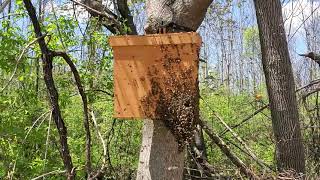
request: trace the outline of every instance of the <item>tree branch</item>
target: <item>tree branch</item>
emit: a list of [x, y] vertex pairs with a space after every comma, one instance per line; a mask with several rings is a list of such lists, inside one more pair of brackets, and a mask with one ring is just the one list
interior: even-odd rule
[[200, 119], [199, 120], [199, 124], [210, 138], [221, 150], [229, 159], [233, 164], [239, 168], [241, 172], [247, 176], [248, 178], [259, 179], [257, 175], [255, 175], [253, 171], [252, 171], [243, 163], [241, 159], [240, 159], [235, 155], [221, 138], [206, 124], [208, 123]]
[[[269, 104], [265, 105], [260, 108], [244, 119], [239, 123], [230, 127], [232, 128], [230, 129], [234, 129], [242, 125], [246, 122], [252, 118], [256, 115], [258, 114], [269, 107]], [[225, 133], [229, 132], [227, 128], [225, 131], [224, 131], [219, 135], [224, 135]]]
[[94, 111], [91, 111], [91, 116], [95, 127], [102, 144], [103, 148], [103, 162], [101, 167], [100, 170], [96, 171], [98, 172], [90, 178], [89, 179], [89, 180], [93, 180], [104, 175], [106, 167], [106, 161], [107, 153], [106, 144], [101, 133], [100, 133], [96, 120], [94, 113]]
[[102, 3], [100, 8], [99, 9], [97, 5], [94, 5], [88, 0], [89, 3], [84, 4], [75, 0], [69, 0], [71, 1], [78, 5], [82, 6], [83, 7], [94, 17], [99, 17], [99, 21], [103, 24], [101, 25], [105, 26], [111, 33], [116, 34], [125, 34], [125, 33], [120, 22], [117, 18], [118, 17], [109, 10], [105, 10], [104, 12], [102, 12], [103, 8], [102, 7]]
[[299, 56], [307, 57], [311, 59], [317, 63], [318, 63], [320, 67], [320, 54], [314, 53], [315, 52], [310, 52], [306, 54], [299, 54]]
[[2, 13], [5, 8], [10, 2], [12, 0], [8, 0], [4, 1], [1, 5], [0, 3], [0, 13]]
[[52, 72], [53, 64], [52, 66], [53, 57], [52, 53], [48, 48], [44, 38], [39, 38], [43, 36], [39, 22], [36, 15], [36, 12], [30, 0], [23, 0], [29, 16], [32, 22], [37, 39], [38, 37], [38, 42], [42, 55], [44, 79], [47, 89], [49, 96], [52, 109], [52, 116], [55, 122], [59, 135], [61, 148], [60, 150], [60, 154], [64, 164], [67, 174], [69, 180], [74, 180], [75, 172], [73, 166], [72, 160], [71, 158], [67, 141], [67, 129], [61, 114], [59, 103], [59, 97], [54, 81]]
[[78, 72], [76, 67], [66, 52], [58, 51], [53, 51], [52, 53], [54, 57], [57, 56], [62, 57], [66, 62], [69, 66], [74, 76], [75, 81], [83, 103], [83, 114], [84, 118], [83, 122], [86, 134], [86, 165], [85, 165], [87, 173], [90, 177], [91, 171], [91, 138], [89, 121], [88, 108], [88, 103], [84, 88], [81, 82], [80, 76]]
[[114, 97], [114, 94], [106, 91], [104, 90], [98, 89], [94, 89], [91, 91], [101, 92], [106, 94], [111, 97]]
[[117, 0], [117, 3], [118, 9], [121, 15], [124, 20], [125, 25], [131, 29], [127, 32], [127, 34], [132, 35], [136, 35], [137, 33], [136, 27], [133, 20], [133, 16], [130, 13], [129, 6], [128, 8], [127, 0]]
[[35, 180], [42, 179], [47, 176], [50, 175], [56, 175], [65, 173], [67, 171], [56, 170], [55, 171], [49, 172], [41, 175], [30, 180]]
[[[192, 146], [192, 152], [190, 149], [190, 154], [194, 161], [196, 162], [197, 166], [198, 166], [202, 166], [199, 168], [199, 167], [197, 167], [198, 172], [199, 171], [202, 172], [202, 171], [209, 177], [213, 176], [211, 175], [215, 173], [217, 173], [216, 172], [213, 165], [210, 164], [207, 159], [204, 155], [196, 146]], [[200, 168], [202, 170], [199, 170]]]
[[[298, 88], [297, 87], [295, 92], [297, 93], [303, 90], [305, 90], [303, 93], [303, 99], [312, 94], [318, 91], [319, 88], [315, 88], [315, 86], [319, 86], [318, 84], [320, 83], [320, 79], [315, 79], [317, 80], [314, 80], [308, 84], [304, 86]], [[250, 115], [244, 119], [239, 123], [235, 125], [231, 126], [231, 129], [234, 129], [242, 125], [249, 120], [267, 108], [269, 108], [270, 104], [267, 104], [258, 109]], [[223, 135], [230, 131], [226, 130], [219, 135]], [[308, 88], [314, 88], [311, 90]], [[306, 90], [304, 89], [308, 89], [307, 90]]]

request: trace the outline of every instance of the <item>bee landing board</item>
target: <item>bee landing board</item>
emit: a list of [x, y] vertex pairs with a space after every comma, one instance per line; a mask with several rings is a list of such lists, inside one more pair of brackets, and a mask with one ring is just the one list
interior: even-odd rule
[[174, 112], [169, 108], [176, 109], [180, 109], [179, 104], [183, 103], [186, 109], [194, 103], [197, 107], [198, 102], [193, 102], [192, 96], [198, 99], [198, 65], [199, 61], [198, 57], [201, 41], [201, 37], [196, 33], [172, 33], [170, 34], [157, 34], [141, 36], [118, 36], [110, 37], [110, 44], [112, 47], [115, 61], [114, 62], [114, 117], [119, 118], [152, 118], [150, 119], [167, 118], [159, 116], [168, 116]]

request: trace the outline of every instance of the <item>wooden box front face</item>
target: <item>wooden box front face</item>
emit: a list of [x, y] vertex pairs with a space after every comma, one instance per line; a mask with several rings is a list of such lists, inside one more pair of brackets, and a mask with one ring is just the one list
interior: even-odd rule
[[166, 99], [162, 97], [170, 97], [182, 90], [195, 96], [198, 95], [198, 54], [199, 44], [193, 43], [184, 43], [178, 44], [179, 42], [164, 44], [159, 43], [143, 45], [139, 44], [138, 45], [118, 46], [113, 46], [114, 56], [115, 61], [114, 64], [114, 117], [119, 118], [146, 118], [157, 119], [157, 105], [160, 99]]

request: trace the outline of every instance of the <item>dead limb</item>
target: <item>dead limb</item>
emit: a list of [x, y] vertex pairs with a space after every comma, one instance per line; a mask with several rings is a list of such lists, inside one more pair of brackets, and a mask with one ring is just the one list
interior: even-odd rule
[[[203, 152], [199, 151], [196, 146], [191, 146], [192, 150], [192, 153], [190, 150], [189, 152], [191, 155], [193, 159], [196, 163], [198, 167], [194, 170], [200, 171], [201, 174], [204, 173], [209, 177], [211, 177], [215, 172], [214, 166], [213, 166], [208, 162], [206, 157], [203, 156]], [[199, 170], [200, 169], [202, 170]]]
[[[235, 139], [244, 147], [246, 154], [248, 154], [251, 159], [252, 159], [259, 165], [263, 168], [271, 170], [273, 170], [273, 169], [256, 156], [246, 143], [241, 139], [237, 133], [233, 131], [231, 127], [213, 110], [210, 106], [208, 106], [212, 111], [214, 117], [219, 120], [220, 123], [225, 127], [227, 132], [230, 132]], [[267, 107], [269, 106], [267, 105], [263, 107], [258, 110], [260, 111], [254, 113], [253, 115], [249, 116], [249, 118], [246, 118], [244, 122], [248, 120], [256, 114], [260, 112]], [[206, 102], [202, 97], [201, 99]], [[238, 125], [239, 127], [239, 124]]]
[[[311, 88], [314, 86], [318, 85], [319, 87], [317, 88], [313, 88], [312, 90], [308, 90], [308, 92], [304, 92], [303, 94], [304, 94], [302, 98], [304, 98], [303, 99], [312, 94], [318, 91], [320, 91], [320, 87], [318, 84], [320, 83], [320, 79], [315, 79], [317, 80], [314, 80], [308, 84], [304, 86], [300, 87], [296, 89], [296, 93], [297, 93], [303, 90]], [[236, 128], [242, 125], [248, 121], [256, 115], [258, 114], [269, 107], [269, 104], [267, 104], [258, 109], [250, 115], [244, 119], [239, 123], [235, 125], [231, 126], [231, 130], [232, 129]], [[228, 131], [227, 129], [220, 134], [222, 135], [226, 134]]]
[[30, 180], [35, 180], [42, 179], [47, 176], [52, 175], [54, 175], [66, 173], [65, 169], [64, 171], [58, 170], [54, 170], [56, 171], [52, 171], [41, 175]]
[[310, 83], [304, 86], [300, 87], [296, 89], [296, 92], [299, 92], [304, 89], [309, 88], [315, 84], [316, 84], [320, 83], [320, 79], [317, 79], [310, 82]]
[[241, 159], [240, 159], [235, 155], [221, 138], [206, 124], [208, 123], [204, 121], [199, 119], [199, 124], [210, 138], [221, 150], [229, 159], [235, 166], [239, 168], [241, 172], [249, 178], [254, 179], [259, 179], [259, 177], [243, 163]]
[[250, 157], [259, 165], [263, 168], [270, 169], [268, 170], [272, 170], [272, 168], [270, 167], [260, 159], [256, 156], [246, 143], [241, 139], [239, 135], [230, 128], [227, 124], [217, 113], [213, 112], [213, 114], [216, 118], [217, 119], [223, 124], [232, 135], [244, 148], [247, 152]]
[[[256, 115], [258, 114], [269, 107], [269, 104], [266, 105], [260, 108], [250, 115], [244, 119], [239, 123], [230, 127], [232, 129], [234, 129], [242, 125], [248, 121]], [[223, 135], [228, 132], [228, 129], [225, 130], [225, 131], [220, 134]]]
[[100, 131], [97, 124], [95, 116], [93, 111], [91, 111], [91, 115], [94, 126], [98, 134], [100, 140], [102, 144], [103, 150], [103, 161], [101, 167], [92, 177], [88, 178], [89, 180], [93, 180], [104, 175], [106, 167], [106, 161], [107, 153], [106, 144]]

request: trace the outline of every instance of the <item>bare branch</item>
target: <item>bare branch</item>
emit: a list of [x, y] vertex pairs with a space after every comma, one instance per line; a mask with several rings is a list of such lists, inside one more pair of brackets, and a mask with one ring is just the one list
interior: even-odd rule
[[108, 30], [114, 34], [124, 34], [124, 32], [121, 24], [119, 20], [118, 20], [116, 15], [112, 13], [111, 15], [111, 11], [106, 11], [109, 12], [109, 13], [98, 11], [102, 9], [100, 9], [98, 10], [87, 5], [82, 3], [75, 0], [69, 0], [71, 1], [78, 5], [79, 5], [85, 8], [92, 16], [96, 17], [101, 17], [101, 19], [99, 18], [99, 21], [103, 23], [101, 24], [104, 25]]
[[76, 67], [69, 56], [68, 56], [66, 52], [58, 51], [52, 51], [53, 57], [58, 56], [63, 58], [69, 66], [74, 76], [75, 81], [83, 103], [83, 110], [84, 120], [83, 122], [86, 134], [86, 170], [88, 175], [92, 174], [91, 173], [91, 138], [89, 120], [88, 111], [88, 107], [87, 96], [86, 96], [84, 88], [81, 82], [80, 76], [78, 72]]
[[64, 169], [64, 171], [58, 170], [54, 170], [56, 171], [52, 171], [41, 175], [30, 180], [36, 180], [44, 178], [46, 176], [53, 175], [62, 174], [66, 172]]
[[241, 172], [247, 176], [247, 177], [255, 179], [259, 179], [257, 175], [252, 171], [243, 163], [241, 159], [240, 159], [235, 155], [221, 138], [208, 126], [207, 122], [204, 121], [199, 119], [199, 124], [210, 138], [221, 150], [229, 159], [233, 164], [239, 168]]
[[[51, 123], [52, 115], [52, 111], [50, 111], [50, 115], [48, 125], [48, 127], [46, 141], [45, 148], [44, 161], [46, 164], [47, 158], [48, 148], [50, 135]], [[44, 165], [43, 170], [45, 170], [46, 165]]]
[[52, 69], [53, 67], [52, 63], [53, 59], [52, 52], [48, 48], [44, 38], [39, 38], [43, 36], [41, 31], [41, 27], [37, 17], [35, 9], [33, 5], [30, 0], [23, 0], [29, 16], [32, 22], [37, 39], [38, 38], [38, 42], [42, 55], [44, 79], [47, 89], [49, 96], [52, 109], [52, 116], [55, 122], [59, 135], [61, 148], [60, 149], [60, 154], [67, 172], [68, 180], [73, 180], [75, 177], [75, 173], [72, 161], [69, 150], [67, 138], [67, 129], [64, 122], [61, 112], [59, 104], [59, 95], [55, 86]]
[[99, 89], [95, 89], [91, 91], [101, 92], [106, 94], [111, 97], [114, 97], [114, 94], [106, 91], [104, 90]]
[[304, 86], [300, 87], [296, 89], [296, 92], [298, 92], [304, 89], [311, 87], [312, 85], [320, 83], [320, 79], [315, 79], [317, 80], [314, 80], [308, 84]]
[[315, 8], [309, 16], [303, 20], [303, 21], [292, 35], [289, 39], [288, 42], [290, 42], [295, 35], [299, 30], [305, 23], [311, 16], [312, 18], [313, 13], [318, 9], [320, 8], [320, 4], [319, 6]]
[[[248, 121], [256, 115], [258, 114], [269, 107], [269, 104], [265, 105], [260, 108], [244, 119], [239, 123], [235, 125], [231, 126], [231, 129], [234, 129], [242, 125], [246, 122]], [[220, 134], [223, 135], [228, 132], [227, 128], [225, 131]]]
[[95, 128], [97, 132], [103, 147], [103, 162], [101, 167], [100, 170], [98, 170], [96, 174], [92, 176], [89, 180], [93, 180], [103, 175], [106, 167], [106, 161], [107, 153], [106, 144], [100, 131], [97, 124], [95, 116], [93, 111], [91, 111], [91, 114], [92, 120], [94, 124]]
[[127, 0], [117, 0], [117, 3], [116, 3], [118, 7], [118, 9], [123, 19], [125, 19], [125, 22], [126, 26], [130, 28], [130, 31], [127, 33], [131, 35], [136, 35], [137, 33], [136, 27], [133, 20], [133, 16], [130, 13], [129, 6], [128, 8]]
[[[214, 166], [209, 163], [206, 157], [204, 157], [202, 152], [198, 151], [200, 150], [195, 146], [192, 147], [192, 152], [190, 150], [190, 153], [192, 157], [197, 164], [197, 166], [201, 166], [201, 167], [202, 170], [200, 170], [201, 172], [203, 170], [204, 172], [206, 175], [211, 177], [211, 175], [215, 173], [215, 171]], [[194, 152], [196, 156], [195, 158], [193, 154], [191, 153], [193, 152]], [[198, 169], [195, 170], [198, 170], [199, 171]]]
[[217, 119], [223, 124], [232, 135], [244, 148], [247, 152], [250, 157], [255, 161], [257, 162], [257, 164], [264, 168], [269, 168], [267, 169], [274, 170], [270, 167], [260, 159], [256, 156], [246, 143], [242, 140], [238, 134], [231, 129], [228, 125], [217, 113], [213, 112], [213, 114], [216, 118]]

